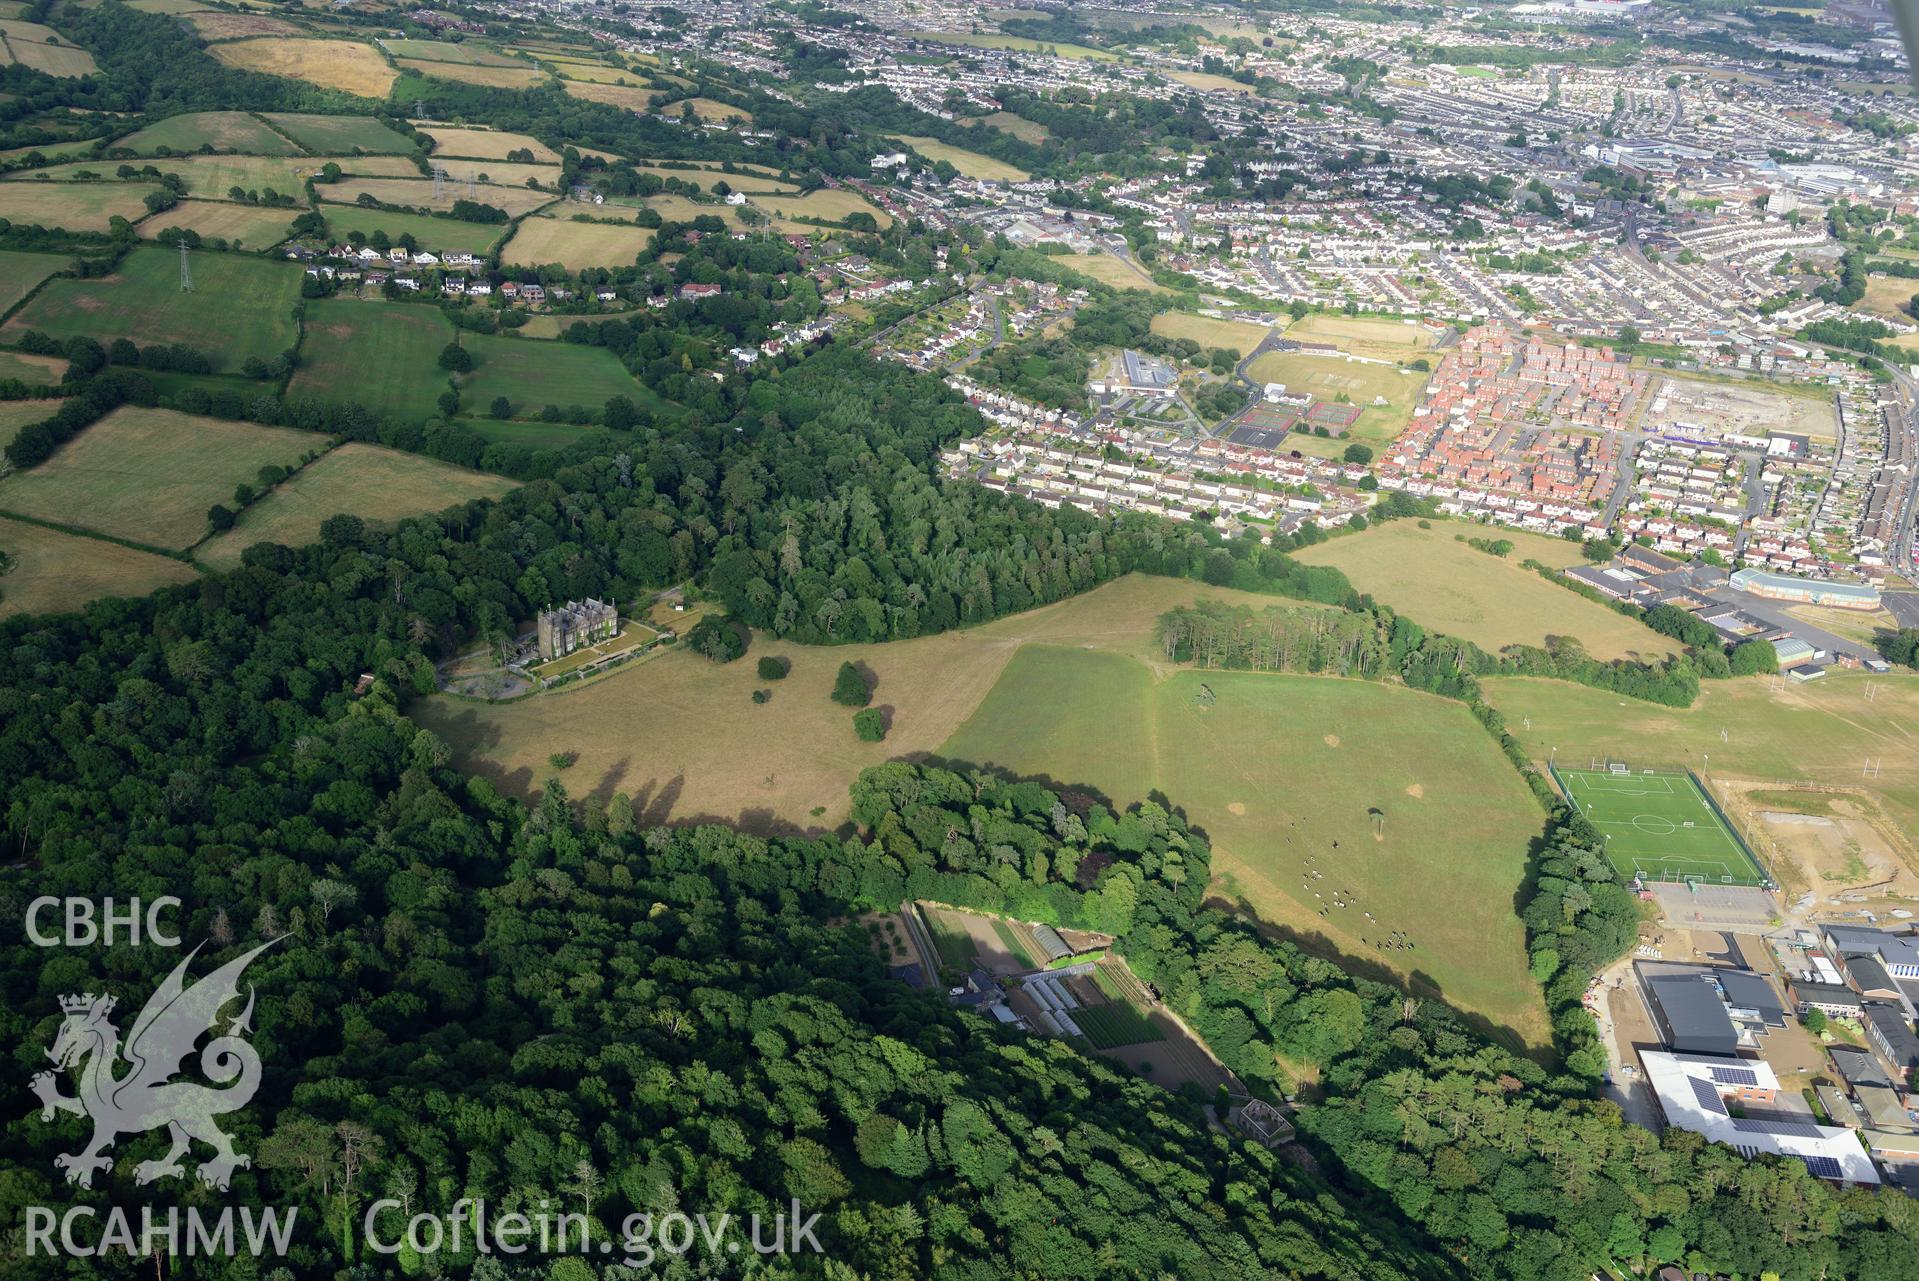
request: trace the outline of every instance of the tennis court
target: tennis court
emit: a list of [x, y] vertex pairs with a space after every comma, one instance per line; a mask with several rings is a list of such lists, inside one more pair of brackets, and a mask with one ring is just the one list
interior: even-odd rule
[[1691, 774], [1683, 771], [1638, 770], [1598, 761], [1590, 770], [1557, 768], [1553, 771], [1568, 799], [1605, 839], [1609, 859], [1628, 877], [1637, 875], [1649, 882], [1699, 881], [1730, 885], [1764, 885], [1770, 881]]

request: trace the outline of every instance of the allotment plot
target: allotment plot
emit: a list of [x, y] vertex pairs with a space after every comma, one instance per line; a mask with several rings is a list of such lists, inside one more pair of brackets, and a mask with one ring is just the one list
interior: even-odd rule
[[1568, 799], [1604, 838], [1609, 857], [1623, 875], [1653, 882], [1695, 881], [1737, 885], [1769, 884], [1770, 880], [1689, 772], [1636, 769], [1615, 763], [1597, 762], [1590, 768], [1553, 770]]

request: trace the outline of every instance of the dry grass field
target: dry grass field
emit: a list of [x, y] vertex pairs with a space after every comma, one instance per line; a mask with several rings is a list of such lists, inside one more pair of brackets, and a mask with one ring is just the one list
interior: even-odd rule
[[436, 308], [375, 301], [336, 298], [309, 301], [300, 364], [289, 385], [290, 393], [322, 400], [355, 402], [374, 412], [403, 421], [419, 423], [437, 411], [437, 397], [448, 388], [447, 375], [437, 364], [438, 353], [454, 338], [454, 329]]
[[511, 151], [531, 151], [535, 164], [559, 165], [561, 156], [539, 141], [527, 135], [502, 131], [433, 125], [422, 128], [434, 141], [433, 155], [505, 161]]
[[[151, 162], [161, 171], [180, 175], [190, 192], [200, 196], [225, 198], [233, 187], [262, 192], [271, 188], [282, 194], [299, 195], [306, 177], [316, 175], [328, 161], [339, 164], [343, 170], [367, 177], [415, 175], [418, 171], [409, 161], [397, 156], [320, 157], [223, 154], [174, 156]], [[34, 173], [46, 173], [53, 181], [74, 180], [86, 173], [110, 175], [119, 162], [91, 160], [54, 166]], [[8, 177], [7, 182], [36, 182], [40, 179], [17, 174]]]
[[[450, 209], [456, 200], [467, 198], [463, 182], [449, 184], [439, 200], [435, 202], [432, 179], [423, 178], [364, 178], [352, 177], [326, 188], [328, 199], [350, 204], [361, 194], [369, 194], [384, 203], [442, 212]], [[528, 213], [554, 201], [553, 193], [520, 188], [482, 185], [476, 188], [474, 200], [504, 210], [513, 217]]]
[[1074, 254], [1057, 255], [1055, 260], [1065, 267], [1114, 288], [1159, 293], [1170, 292], [1152, 280], [1148, 274], [1131, 263], [1107, 253]]
[[147, 184], [111, 182], [69, 183], [24, 181], [0, 183], [0, 218], [24, 225], [42, 225], [76, 231], [106, 231], [115, 216], [135, 221], [148, 215], [143, 196], [160, 188]]
[[546, 165], [436, 155], [432, 158], [435, 164], [445, 169], [450, 179], [462, 183], [469, 178], [476, 182], [493, 186], [523, 188], [529, 179], [548, 187], [557, 187], [562, 171], [558, 164]]
[[83, 528], [167, 551], [189, 547], [203, 535], [210, 506], [230, 501], [235, 485], [252, 482], [260, 468], [270, 464], [290, 467], [305, 454], [326, 448], [326, 438], [307, 432], [197, 417], [156, 409], [123, 407], [85, 429], [36, 468], [0, 479], [0, 511]]
[[576, 98], [617, 106], [631, 111], [643, 113], [651, 109], [653, 103], [666, 95], [662, 90], [631, 85], [592, 83], [569, 79], [562, 83], [563, 91]]
[[[652, 822], [719, 818], [761, 831], [830, 829], [847, 817], [846, 787], [862, 767], [921, 754], [984, 760], [1096, 787], [1124, 805], [1163, 787], [1213, 839], [1221, 896], [1366, 962], [1423, 972], [1423, 982], [1539, 1040], [1543, 1028], [1511, 904], [1528, 845], [1544, 821], [1527, 791], [1461, 706], [1390, 686], [1316, 678], [1204, 673], [1205, 682], [1228, 691], [1203, 715], [1190, 698], [1199, 673], [1177, 673], [1160, 661], [1151, 630], [1163, 610], [1204, 598], [1261, 608], [1272, 600], [1183, 581], [1134, 575], [1069, 601], [960, 632], [890, 644], [808, 648], [757, 636], [744, 660], [719, 666], [677, 648], [591, 682], [505, 705], [434, 697], [409, 712], [451, 744], [460, 763], [519, 795], [535, 795], [550, 775], [549, 755], [577, 751], [577, 763], [560, 775], [573, 798], [626, 792]], [[1342, 871], [1383, 925], [1324, 919], [1295, 892], [1297, 860], [1308, 852]], [[852, 732], [848, 710], [827, 698], [842, 660], [864, 666], [891, 730], [882, 744], [862, 744]], [[1361, 941], [1403, 927], [1418, 950], [1384, 955]], [[762, 654], [790, 659], [790, 676], [766, 687], [753, 668]], [[1374, 841], [1365, 809], [1377, 805], [1389, 814], [1384, 840]], [[1427, 893], [1436, 866], [1457, 880], [1445, 896]], [[750, 701], [759, 687], [773, 690], [768, 704]]]
[[969, 47], [1001, 49], [1032, 53], [1050, 51], [1067, 60], [1119, 61], [1118, 55], [1093, 47], [1047, 40], [1043, 42], [1029, 38], [996, 33], [960, 33], [944, 31], [916, 31], [907, 33], [915, 38]]
[[506, 234], [507, 228], [499, 225], [473, 223], [443, 217], [322, 203], [318, 211], [326, 218], [331, 235], [343, 238], [356, 229], [369, 238], [376, 230], [383, 231], [393, 240], [410, 233], [421, 246], [437, 253], [445, 251], [486, 252]]
[[[10, 443], [20, 428], [30, 423], [40, 421], [52, 415], [62, 403], [56, 399], [37, 399], [35, 400], [0, 401], [0, 450]], [[52, 358], [25, 357], [14, 353], [6, 353], [11, 360], [20, 361]], [[10, 466], [0, 457], [0, 469]], [[20, 372], [24, 372], [29, 366], [23, 366]]]
[[177, 153], [194, 152], [204, 145], [221, 152], [242, 152], [263, 156], [292, 155], [296, 149], [289, 141], [248, 113], [233, 111], [191, 113], [171, 117], [116, 142], [114, 146], [150, 156], [164, 146]]
[[842, 223], [854, 213], [867, 213], [882, 230], [891, 226], [893, 221], [890, 216], [855, 193], [843, 190], [820, 189], [803, 196], [757, 196], [752, 199], [754, 205], [774, 216], [776, 222], [784, 222], [801, 218], [812, 218], [834, 223]]
[[[1875, 803], [1910, 841], [1919, 831], [1919, 677], [1908, 673], [1884, 676], [1833, 669], [1822, 680], [1805, 686], [1783, 681], [1777, 690], [1766, 677], [1705, 682], [1692, 708], [1672, 709], [1573, 684], [1525, 678], [1496, 678], [1485, 681], [1485, 698], [1504, 714], [1509, 729], [1539, 761], [1553, 754], [1583, 765], [1596, 756], [1622, 756], [1636, 766], [1698, 769], [1706, 755], [1712, 781], [1744, 780], [1786, 787], [1807, 787], [1857, 795]], [[1863, 768], [1868, 760], [1879, 764], [1877, 773], [1867, 777]]]
[[1399, 369], [1396, 365], [1295, 352], [1267, 351], [1248, 365], [1247, 375], [1256, 382], [1284, 384], [1289, 390], [1309, 392], [1322, 401], [1348, 403], [1363, 409], [1349, 433], [1355, 440], [1380, 447], [1398, 435], [1410, 418], [1428, 378], [1429, 374]]
[[[1521, 563], [1529, 557], [1559, 567], [1582, 562], [1579, 547], [1563, 540], [1461, 523], [1434, 521], [1428, 530], [1409, 520], [1400, 520], [1300, 551], [1296, 558], [1310, 564], [1335, 566], [1345, 572], [1358, 589], [1403, 612], [1427, 628], [1460, 637], [1493, 652], [1510, 643], [1541, 645], [1548, 634], [1575, 636], [1595, 658], [1611, 659], [1638, 655], [1654, 659], [1675, 652], [1671, 641], [1638, 623], [1539, 577]], [[1456, 535], [1514, 542], [1515, 550], [1503, 560], [1456, 539]]]
[[305, 34], [302, 28], [282, 19], [260, 14], [245, 14], [206, 10], [191, 13], [186, 19], [200, 35], [210, 42], [255, 37], [298, 37]]
[[1176, 71], [1169, 73], [1171, 78], [1191, 88], [1207, 92], [1218, 92], [1251, 97], [1255, 93], [1251, 86], [1225, 76], [1204, 72]]
[[0, 19], [0, 51], [5, 51], [5, 59], [55, 77], [72, 78], [97, 74], [99, 69], [90, 53], [73, 45], [50, 27], [27, 21]]
[[1407, 360], [1429, 349], [1432, 344], [1431, 336], [1423, 326], [1385, 318], [1333, 315], [1313, 313], [1289, 325], [1285, 336], [1302, 341], [1331, 343], [1352, 354], [1397, 360]]
[[540, 82], [545, 75], [536, 68], [525, 65], [493, 66], [438, 62], [416, 59], [398, 59], [397, 64], [401, 69], [417, 71], [425, 76], [493, 88], [524, 89]]
[[[68, 361], [60, 357], [0, 351], [0, 381], [14, 379], [33, 387], [54, 387], [60, 383], [69, 365]], [[8, 443], [19, 426], [48, 416], [57, 406], [57, 402], [25, 401], [0, 401], [0, 450]]]
[[1025, 181], [1031, 176], [1028, 172], [1008, 163], [980, 153], [967, 150], [927, 137], [908, 135], [888, 135], [892, 140], [905, 144], [921, 155], [934, 162], [944, 160], [965, 176], [988, 181], [1009, 182]]
[[352, 41], [270, 37], [222, 43], [209, 49], [214, 56], [231, 66], [300, 80], [364, 97], [385, 98], [398, 75], [371, 46]]
[[[847, 816], [847, 786], [861, 768], [916, 751], [933, 752], [972, 714], [1020, 646], [1029, 642], [1097, 647], [1149, 659], [1156, 653], [1151, 632], [1159, 612], [1203, 598], [1259, 605], [1270, 600], [1174, 579], [1131, 576], [1066, 602], [959, 632], [889, 644], [811, 648], [757, 635], [745, 659], [718, 667], [688, 650], [669, 649], [653, 659], [595, 682], [512, 704], [487, 706], [437, 697], [416, 705], [412, 713], [451, 741], [464, 763], [521, 795], [535, 795], [550, 772], [546, 760], [554, 751], [578, 751], [580, 760], [564, 777], [570, 793], [647, 793], [663, 817], [746, 816], [762, 829], [777, 824], [830, 828]], [[861, 744], [851, 730], [850, 711], [827, 698], [842, 660], [866, 665], [875, 678], [873, 706], [890, 709], [891, 729], [883, 744]], [[788, 657], [793, 669], [764, 706], [751, 703], [758, 656]], [[589, 725], [645, 725], [645, 733], [629, 736], [582, 732]]]
[[698, 119], [709, 122], [731, 122], [752, 123], [753, 115], [747, 109], [723, 102], [702, 97], [694, 97], [673, 102], [661, 109], [663, 113], [678, 116], [689, 106]]
[[[124, 335], [142, 344], [179, 341], [209, 352], [223, 371], [235, 370], [249, 355], [267, 359], [291, 347], [298, 337], [290, 314], [299, 294], [301, 271], [290, 264], [242, 255], [202, 253], [194, 260], [195, 291], [180, 290], [177, 254], [155, 246], [143, 246], [124, 256], [117, 273], [88, 280], [64, 277], [51, 280], [0, 328], [0, 342], [17, 342], [25, 329], [36, 328], [59, 339], [85, 333], [104, 342]], [[0, 198], [9, 189], [0, 183]]]
[[626, 68], [599, 63], [555, 58], [546, 58], [564, 79], [612, 84], [646, 85], [647, 77]]
[[521, 61], [468, 41], [454, 42], [429, 39], [383, 38], [378, 42], [395, 58], [473, 65], [502, 66], [525, 66]]
[[166, 585], [186, 582], [197, 576], [192, 566], [182, 561], [94, 539], [64, 533], [25, 522], [0, 518], [0, 550], [14, 561], [13, 569], [0, 578], [0, 619], [22, 613], [55, 613], [77, 609], [93, 600], [110, 596], [139, 596]]
[[[1463, 705], [1382, 683], [1266, 673], [1185, 670], [1164, 678], [1136, 658], [1064, 647], [1028, 646], [1017, 654], [985, 700], [938, 755], [1094, 789], [1122, 805], [1159, 791], [1174, 799], [1213, 844], [1216, 897], [1303, 940], [1315, 953], [1335, 952], [1393, 970], [1418, 993], [1447, 997], [1538, 1044], [1547, 1039], [1538, 989], [1526, 979], [1524, 937], [1511, 901], [1545, 817], [1521, 780]], [[1377, 948], [1394, 930], [1412, 940], [1412, 950]]]
[[236, 249], [259, 250], [267, 248], [286, 238], [297, 211], [217, 201], [189, 200], [145, 219], [137, 228], [143, 238], [152, 239], [170, 228], [190, 229], [205, 239], [223, 239]]
[[695, 184], [703, 191], [710, 192], [717, 182], [725, 182], [730, 188], [750, 194], [792, 195], [798, 192], [799, 184], [782, 180], [762, 167], [737, 165], [731, 173], [715, 165], [703, 165], [691, 168], [662, 164], [639, 164], [634, 166], [637, 172], [654, 174], [663, 180], [672, 179]]
[[1013, 135], [1025, 141], [1037, 144], [1051, 137], [1051, 131], [1046, 126], [1009, 112], [998, 111], [981, 118], [976, 123]]
[[9, 311], [45, 279], [68, 265], [68, 260], [56, 255], [6, 250], [0, 250], [0, 316]]
[[1915, 294], [1919, 294], [1919, 280], [1874, 274], [1869, 276], [1864, 297], [1853, 305], [1854, 309], [1908, 324], [1912, 323], [1913, 317], [1906, 307]]
[[404, 153], [414, 150], [411, 140], [395, 132], [371, 117], [276, 113], [270, 113], [264, 117], [271, 125], [310, 152], [320, 155], [338, 155]]
[[1224, 348], [1237, 352], [1242, 356], [1254, 349], [1272, 331], [1268, 327], [1245, 322], [1181, 312], [1167, 312], [1153, 317], [1151, 324], [1152, 332], [1170, 338], [1191, 340], [1206, 348]]
[[636, 226], [574, 221], [538, 216], [523, 220], [501, 253], [504, 264], [534, 266], [558, 263], [570, 269], [631, 266], [635, 257], [653, 243], [654, 231]]
[[234, 528], [202, 545], [194, 555], [207, 566], [223, 569], [237, 565], [245, 548], [261, 541], [297, 547], [318, 540], [321, 523], [335, 514], [356, 514], [372, 525], [389, 525], [405, 517], [430, 513], [478, 497], [497, 497], [514, 488], [514, 482], [419, 456], [360, 443], [347, 443], [316, 460], [248, 509]]

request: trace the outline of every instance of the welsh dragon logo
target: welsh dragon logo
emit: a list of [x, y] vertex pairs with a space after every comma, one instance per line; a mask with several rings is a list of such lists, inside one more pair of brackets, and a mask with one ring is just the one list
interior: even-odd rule
[[141, 1186], [166, 1177], [185, 1178], [182, 1159], [195, 1139], [215, 1149], [215, 1156], [198, 1166], [198, 1179], [210, 1187], [226, 1190], [233, 1170], [250, 1166], [250, 1157], [234, 1150], [231, 1139], [215, 1124], [215, 1118], [246, 1106], [256, 1092], [262, 1071], [258, 1054], [243, 1036], [250, 1032], [254, 998], [249, 984], [244, 1007], [222, 1034], [209, 1041], [198, 1055], [201, 1073], [221, 1088], [172, 1080], [203, 1035], [214, 1030], [225, 1006], [239, 996], [239, 980], [247, 965], [272, 943], [251, 950], [188, 987], [184, 976], [199, 947], [188, 954], [148, 1000], [133, 1023], [124, 1045], [112, 1018], [114, 997], [89, 993], [61, 997], [64, 1019], [48, 1056], [61, 1072], [80, 1066], [78, 1098], [62, 1095], [56, 1071], [39, 1072], [30, 1084], [43, 1105], [39, 1117], [50, 1122], [58, 1111], [89, 1117], [95, 1129], [83, 1151], [54, 1158], [69, 1183], [90, 1188], [95, 1172], [112, 1168], [113, 1158], [105, 1154], [119, 1136], [166, 1127], [172, 1145], [164, 1157], [137, 1164], [134, 1178]]

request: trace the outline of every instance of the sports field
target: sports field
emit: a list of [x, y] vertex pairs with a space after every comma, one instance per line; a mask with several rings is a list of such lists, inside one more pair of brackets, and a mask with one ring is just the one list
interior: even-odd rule
[[196, 549], [195, 559], [213, 568], [224, 569], [237, 565], [245, 548], [261, 541], [297, 547], [317, 540], [322, 522], [336, 514], [353, 514], [373, 525], [389, 525], [408, 516], [428, 514], [473, 498], [497, 497], [514, 488], [514, 482], [420, 456], [360, 443], [347, 443], [317, 459], [249, 508], [233, 529]]
[[138, 232], [144, 239], [153, 239], [169, 229], [190, 229], [206, 240], [224, 240], [235, 250], [263, 250], [285, 239], [299, 210], [241, 204], [223, 201], [189, 200], [149, 217], [138, 224]]
[[224, 369], [237, 370], [250, 355], [268, 359], [293, 346], [296, 335], [292, 314], [302, 274], [297, 266], [241, 255], [199, 252], [191, 257], [194, 292], [181, 291], [179, 254], [160, 247], [140, 247], [127, 254], [115, 274], [91, 280], [63, 278], [50, 281], [0, 329], [0, 341], [15, 343], [26, 329], [37, 329], [61, 339], [84, 333], [105, 342], [123, 336], [143, 345], [158, 342], [183, 343], [209, 353]]
[[369, 98], [385, 98], [398, 75], [372, 46], [354, 41], [269, 37], [222, 43], [209, 47], [209, 53], [231, 66], [295, 79]]
[[140, 596], [168, 584], [188, 581], [197, 576], [193, 567], [182, 561], [91, 538], [73, 535], [25, 522], [0, 518], [0, 550], [13, 560], [13, 568], [0, 579], [0, 618], [22, 613], [45, 613], [72, 610], [104, 596]]
[[[1355, 440], [1378, 446], [1390, 442], [1406, 425], [1429, 376], [1424, 373], [1402, 370], [1393, 365], [1293, 352], [1268, 351], [1249, 364], [1247, 374], [1256, 383], [1283, 383], [1289, 390], [1309, 392], [1322, 401], [1347, 403], [1363, 408], [1349, 435]], [[1376, 398], [1384, 398], [1384, 404], [1375, 404]]]
[[[1127, 805], [1161, 788], [1213, 839], [1220, 894], [1270, 923], [1444, 995], [1538, 1044], [1547, 1032], [1511, 904], [1529, 846], [1545, 820], [1523, 784], [1462, 706], [1383, 684], [1249, 673], [1174, 673], [1158, 660], [1151, 629], [1161, 611], [1203, 598], [1261, 607], [1269, 599], [1177, 580], [1132, 575], [1065, 602], [973, 628], [905, 642], [812, 649], [757, 636], [745, 660], [719, 666], [676, 648], [594, 683], [500, 706], [431, 698], [410, 713], [449, 741], [461, 763], [522, 796], [539, 790], [554, 751], [580, 753], [566, 780], [573, 795], [627, 793], [652, 819], [726, 818], [760, 831], [779, 823], [829, 830], [846, 817], [845, 787], [861, 767], [918, 753], [982, 761], [1094, 787]], [[860, 744], [843, 709], [826, 698], [841, 661], [865, 665], [875, 677], [873, 705], [887, 709], [892, 725], [885, 743]], [[1305, 856], [1358, 898], [1354, 907], [1318, 915], [1320, 881], [1301, 889]], [[793, 669], [764, 706], [751, 703], [759, 655], [788, 657]], [[597, 734], [589, 725], [645, 725], [644, 733]], [[1381, 950], [1392, 929], [1405, 929], [1411, 949]], [[1202, 682], [1218, 694], [1204, 712], [1192, 700]], [[1384, 815], [1376, 840], [1370, 808]]]
[[474, 358], [474, 370], [462, 378], [462, 396], [469, 405], [484, 410], [496, 397], [505, 396], [513, 406], [514, 416], [532, 416], [551, 403], [563, 409], [578, 404], [598, 413], [610, 397], [623, 394], [638, 403], [642, 395], [639, 386], [614, 355], [603, 348], [557, 342], [468, 334], [461, 340]]
[[278, 113], [267, 113], [264, 118], [274, 127], [314, 154], [403, 153], [414, 149], [411, 140], [395, 132], [371, 117]]
[[934, 162], [945, 161], [965, 177], [1000, 182], [1021, 182], [1031, 177], [1029, 173], [1011, 164], [983, 154], [958, 147], [930, 137], [909, 135], [887, 135], [891, 140], [904, 144], [928, 160]]
[[346, 239], [354, 230], [369, 238], [377, 231], [384, 231], [391, 240], [397, 242], [401, 236], [411, 234], [420, 247], [439, 253], [454, 251], [481, 253], [489, 250], [508, 230], [504, 226], [472, 223], [450, 218], [404, 212], [362, 208], [358, 206], [323, 203], [317, 209], [327, 221], [329, 232], [337, 239]]
[[[26, 180], [0, 183], [0, 218], [25, 226], [38, 225], [75, 231], [106, 231], [115, 216], [134, 222], [148, 214], [144, 196], [161, 189], [156, 185], [113, 181], [64, 183]], [[108, 162], [96, 162], [93, 167], [97, 170]]]
[[195, 152], [204, 145], [220, 152], [240, 152], [269, 156], [292, 155], [296, 149], [289, 141], [245, 111], [214, 111], [182, 114], [163, 120], [115, 143], [115, 147], [150, 155], [165, 147], [177, 153]]
[[436, 364], [440, 352], [454, 337], [453, 328], [437, 308], [373, 301], [324, 299], [309, 301], [300, 364], [288, 388], [291, 395], [355, 403], [382, 415], [419, 423], [437, 411], [436, 399], [448, 388], [447, 374]]
[[6, 250], [0, 250], [0, 316], [4, 314], [49, 276], [68, 265], [68, 260], [56, 255]]
[[502, 252], [502, 261], [508, 265], [537, 266], [558, 263], [573, 271], [591, 267], [631, 267], [636, 256], [650, 246], [655, 233], [650, 229], [629, 225], [577, 221], [537, 216], [523, 220]]
[[[1347, 574], [1355, 586], [1428, 628], [1466, 639], [1493, 653], [1510, 644], [1542, 645], [1548, 635], [1574, 635], [1595, 658], [1612, 659], [1636, 655], [1660, 659], [1674, 651], [1673, 642], [1639, 623], [1543, 579], [1522, 564], [1528, 557], [1556, 567], [1582, 563], [1579, 547], [1568, 541], [1458, 522], [1433, 520], [1427, 530], [1410, 520], [1398, 520], [1296, 552], [1303, 563], [1335, 566]], [[1515, 549], [1503, 560], [1458, 540], [1462, 537], [1512, 541]]]
[[1645, 769], [1555, 768], [1554, 772], [1567, 798], [1605, 839], [1605, 850], [1624, 877], [1642, 876], [1647, 882], [1672, 882], [1694, 879], [1712, 883], [1759, 884], [1767, 880], [1690, 775], [1683, 772]]
[[1908, 673], [1883, 676], [1832, 669], [1825, 678], [1807, 685], [1761, 677], [1703, 682], [1699, 699], [1688, 709], [1668, 708], [1565, 682], [1517, 678], [1486, 679], [1483, 692], [1535, 760], [1581, 761], [1617, 752], [1704, 769], [1715, 783], [1738, 780], [1846, 791], [1881, 805], [1890, 824], [1907, 833], [1919, 833], [1919, 676]]
[[326, 448], [327, 439], [314, 433], [197, 417], [165, 410], [126, 406], [86, 428], [37, 467], [0, 479], [0, 511], [72, 526], [166, 550], [187, 548], [204, 534], [210, 506], [231, 502], [236, 485], [253, 482], [262, 466], [293, 466], [303, 455]]

